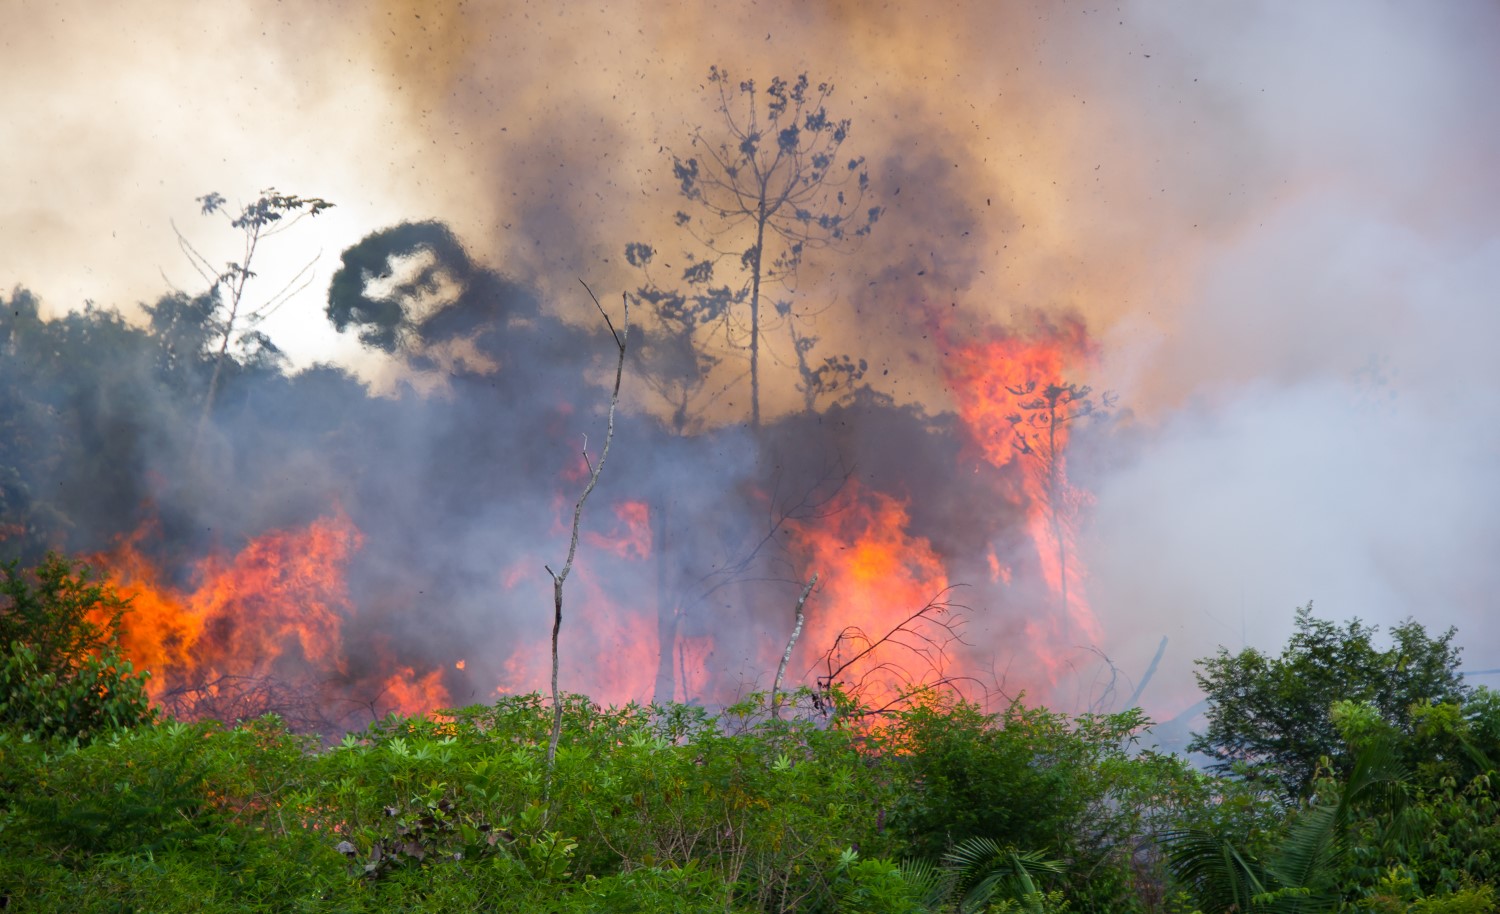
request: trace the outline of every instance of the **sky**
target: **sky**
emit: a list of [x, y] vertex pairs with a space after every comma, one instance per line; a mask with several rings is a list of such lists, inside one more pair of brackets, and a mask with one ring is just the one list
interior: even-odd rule
[[[1112, 660], [1138, 674], [1164, 635], [1171, 643], [1147, 707], [1169, 717], [1191, 701], [1191, 661], [1220, 645], [1277, 648], [1290, 630], [1293, 608], [1309, 601], [1330, 617], [1459, 626], [1470, 669], [1500, 668], [1493, 595], [1500, 591], [1500, 361], [1490, 352], [1500, 334], [1500, 104], [1500, 8], [1492, 3], [921, 3], [119, 2], [1, 0], [9, 26], [0, 37], [0, 289], [27, 286], [55, 313], [92, 302], [127, 312], [172, 288], [201, 289], [177, 234], [216, 261], [233, 255], [234, 235], [194, 202], [212, 190], [240, 203], [266, 187], [334, 201], [336, 208], [294, 227], [265, 250], [266, 289], [315, 258], [311, 283], [263, 327], [299, 366], [335, 360], [378, 382], [394, 369], [327, 326], [321, 300], [342, 249], [400, 220], [444, 219], [484, 262], [537, 287], [554, 307], [588, 321], [594, 306], [575, 291], [579, 277], [611, 297], [637, 279], [621, 257], [626, 242], [670, 238], [672, 158], [714, 114], [705, 76], [712, 64], [757, 81], [801, 72], [836, 84], [829, 110], [852, 121], [849, 150], [865, 156], [886, 215], [858, 252], [813, 260], [799, 293], [825, 303], [816, 331], [831, 345], [867, 356], [885, 394], [937, 410], [950, 407], [940, 365], [909, 343], [934, 306], [946, 306], [955, 331], [1079, 313], [1101, 346], [1089, 383], [1119, 397], [1119, 445], [1075, 470], [1095, 499], [1078, 545]], [[767, 397], [792, 405], [790, 384]]]

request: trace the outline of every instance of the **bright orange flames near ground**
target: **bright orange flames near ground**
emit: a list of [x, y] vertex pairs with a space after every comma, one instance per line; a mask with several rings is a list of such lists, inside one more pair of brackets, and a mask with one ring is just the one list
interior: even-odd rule
[[923, 633], [944, 640], [946, 632], [927, 623], [916, 623], [913, 632], [898, 633], [892, 640], [856, 660], [857, 655], [908, 620], [931, 601], [941, 599], [948, 585], [944, 565], [927, 539], [908, 533], [909, 519], [905, 503], [851, 481], [824, 515], [814, 520], [790, 523], [791, 546], [806, 575], [818, 571], [821, 583], [807, 605], [805, 627], [797, 654], [802, 670], [816, 666], [816, 675], [826, 676], [829, 667], [818, 658], [838, 644], [831, 658], [834, 670], [847, 661], [854, 660], [836, 679], [876, 708], [896, 699], [902, 690], [943, 676], [942, 657], [929, 651], [932, 646], [920, 640]]
[[[148, 692], [158, 701], [175, 689], [204, 689], [211, 697], [225, 680], [328, 679], [348, 671], [342, 644], [342, 624], [353, 615], [344, 575], [350, 557], [362, 544], [362, 536], [347, 517], [339, 512], [300, 529], [271, 531], [253, 539], [232, 559], [213, 554], [195, 563], [188, 588], [174, 587], [141, 550], [150, 526], [122, 539], [114, 550], [93, 559], [119, 594], [130, 601], [121, 636], [124, 650], [136, 667], [152, 671]], [[384, 684], [382, 706], [408, 713], [440, 706], [446, 698], [435, 672], [422, 676], [404, 668]]]
[[412, 666], [401, 666], [386, 680], [383, 693], [377, 698], [377, 705], [383, 708], [391, 707], [399, 713], [407, 715], [428, 712], [447, 707], [450, 703], [447, 692], [442, 683], [442, 670], [434, 669], [425, 674], [418, 674]]
[[[1083, 415], [1086, 391], [1076, 387], [1070, 375], [1086, 365], [1096, 352], [1079, 320], [1046, 326], [1029, 337], [996, 334], [977, 341], [952, 344], [944, 368], [958, 412], [985, 461], [998, 470], [1015, 464], [1021, 482], [1020, 491], [1010, 494], [1026, 507], [1028, 532], [1035, 546], [1043, 577], [1055, 600], [1053, 619], [1028, 619], [1028, 633], [1043, 660], [1060, 672], [1060, 661], [1050, 649], [1099, 640], [1101, 631], [1084, 593], [1085, 570], [1075, 551], [1076, 521], [1091, 496], [1068, 482], [1066, 461], [1071, 422]], [[996, 575], [1010, 573], [992, 561]]]

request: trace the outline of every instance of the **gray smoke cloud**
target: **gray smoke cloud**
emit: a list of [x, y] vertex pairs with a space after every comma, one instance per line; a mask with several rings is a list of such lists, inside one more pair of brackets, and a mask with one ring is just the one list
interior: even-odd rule
[[[1218, 164], [1225, 173], [1188, 200], [1194, 258], [1156, 302], [1166, 320], [1131, 316], [1106, 336], [1106, 373], [1116, 372], [1126, 401], [1150, 402], [1131, 458], [1100, 476], [1097, 509], [1087, 546], [1102, 614], [1141, 633], [1116, 653], [1144, 664], [1161, 634], [1173, 638], [1154, 707], [1167, 716], [1192, 701], [1187, 659], [1205, 655], [1218, 644], [1276, 649], [1290, 631], [1293, 607], [1312, 600], [1321, 614], [1388, 625], [1410, 616], [1436, 630], [1456, 625], [1471, 669], [1495, 668], [1500, 641], [1491, 619], [1497, 572], [1490, 558], [1497, 546], [1497, 363], [1488, 350], [1500, 324], [1493, 302], [1500, 255], [1493, 214], [1500, 192], [1490, 161], [1500, 149], [1500, 116], [1482, 98], [1496, 71], [1488, 46], [1500, 25], [1494, 8], [1472, 4], [1420, 11], [1396, 5], [1142, 6], [1166, 82], [1194, 79], [1199, 101], [1183, 111], [1149, 107], [1143, 113], [1175, 155]], [[1187, 136], [1168, 129], [1192, 122]]]
[[[1169, 651], [1143, 702], [1163, 718], [1192, 703], [1191, 661], [1221, 645], [1279, 646], [1303, 601], [1332, 616], [1459, 626], [1473, 665], [1500, 666], [1500, 637], [1488, 619], [1495, 582], [1496, 322], [1500, 117], [1486, 95], [1496, 79], [1500, 14], [1489, 4], [1116, 4], [769, 4], [709, 8], [696, 4], [507, 4], [484, 9], [432, 3], [246, 5], [231, 13], [147, 3], [104, 10], [86, 3], [21, 6], [0, 54], [0, 115], [31, 139], [0, 151], [0, 286], [28, 284], [56, 311], [93, 299], [124, 306], [193, 280], [177, 259], [169, 219], [197, 239], [193, 196], [270, 184], [339, 203], [285, 259], [288, 271], [321, 246], [315, 290], [325, 288], [343, 249], [400, 220], [443, 219], [485, 264], [522, 281], [582, 341], [595, 313], [575, 281], [617, 291], [638, 281], [620, 255], [626, 241], [672, 242], [670, 153], [713, 116], [702, 85], [710, 63], [759, 79], [806, 70], [839, 85], [830, 107], [850, 118], [888, 214], [859, 251], [810, 263], [803, 288], [827, 350], [868, 357], [875, 390], [935, 416], [950, 408], [933, 321], [954, 337], [1026, 322], [1031, 311], [1083, 315], [1101, 346], [1101, 361], [1081, 380], [1117, 393], [1126, 412], [1110, 432], [1081, 437], [1072, 471], [1096, 497], [1078, 546], [1108, 655], [1128, 680], [1139, 678], [1163, 634]], [[301, 365], [332, 358], [397, 391], [408, 369], [330, 331], [315, 301], [286, 309], [266, 329]], [[411, 513], [455, 534], [429, 542], [435, 559], [478, 580], [525, 528], [494, 504], [453, 523], [439, 506]], [[964, 500], [917, 471], [902, 473], [907, 497], [945, 506], [972, 548], [942, 547], [965, 576], [979, 576], [994, 529], [959, 512]], [[417, 468], [467, 433], [451, 410], [389, 445]], [[1087, 705], [1099, 672], [1080, 649], [1077, 680], [1057, 698]], [[1013, 624], [1031, 597], [997, 593], [980, 598]], [[880, 423], [847, 435], [854, 452], [886, 447]], [[767, 384], [783, 410], [798, 403], [792, 371]], [[1017, 628], [1001, 621], [975, 649], [994, 652]], [[681, 468], [662, 462], [647, 490], [669, 491]], [[662, 411], [643, 385], [628, 394], [636, 415]], [[581, 398], [598, 390], [552, 379], [552, 388]], [[724, 478], [747, 482], [752, 470], [730, 461]], [[937, 456], [912, 466], [941, 478]], [[716, 442], [717, 461], [747, 450]]]

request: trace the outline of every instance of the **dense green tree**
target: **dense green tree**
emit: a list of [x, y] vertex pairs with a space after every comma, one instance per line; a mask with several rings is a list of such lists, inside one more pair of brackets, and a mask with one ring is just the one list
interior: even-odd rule
[[1391, 628], [1391, 645], [1383, 648], [1374, 643], [1380, 629], [1354, 619], [1341, 626], [1313, 615], [1311, 604], [1297, 610], [1294, 634], [1278, 657], [1250, 648], [1232, 654], [1221, 646], [1216, 656], [1199, 660], [1198, 682], [1208, 699], [1208, 729], [1195, 735], [1187, 748], [1211, 755], [1214, 771], [1235, 771], [1274, 783], [1293, 797], [1306, 796], [1323, 757], [1332, 758], [1338, 772], [1352, 771], [1352, 760], [1333, 717], [1334, 703], [1343, 700], [1366, 702], [1384, 722], [1401, 734], [1414, 734], [1427, 708], [1448, 703], [1462, 705], [1469, 693], [1458, 671], [1460, 649], [1453, 642], [1456, 632], [1452, 628], [1433, 638], [1421, 624], [1410, 619]]

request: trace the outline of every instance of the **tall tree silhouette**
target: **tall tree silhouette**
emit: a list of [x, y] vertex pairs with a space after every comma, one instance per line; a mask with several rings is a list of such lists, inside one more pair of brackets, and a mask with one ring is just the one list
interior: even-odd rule
[[[747, 349], [751, 393], [750, 424], [760, 426], [762, 344], [769, 329], [789, 324], [802, 313], [790, 299], [778, 299], [770, 316], [763, 306], [770, 285], [792, 292], [800, 265], [810, 251], [847, 245], [867, 235], [883, 210], [866, 204], [870, 181], [863, 157], [842, 157], [841, 150], [850, 133], [850, 120], [833, 120], [824, 106], [834, 89], [831, 83], [812, 84], [805, 72], [790, 80], [775, 77], [762, 89], [752, 80], [735, 82], [725, 70], [713, 66], [707, 78], [718, 94], [715, 129], [694, 131], [689, 157], [672, 156], [678, 191], [695, 212], [677, 211], [674, 221], [692, 237], [695, 247], [680, 275], [680, 292], [663, 289], [649, 277], [638, 296], [647, 303], [670, 302], [679, 312], [679, 331], [723, 333], [726, 344]], [[625, 252], [632, 265], [645, 268], [656, 253], [648, 244], [632, 243]], [[807, 353], [798, 350], [799, 364]]]
[[[1059, 582], [1059, 597], [1062, 623], [1067, 625], [1069, 607], [1066, 534], [1073, 510], [1071, 497], [1076, 492], [1067, 481], [1065, 461], [1066, 435], [1065, 426], [1075, 420], [1097, 414], [1096, 405], [1090, 397], [1092, 387], [1075, 384], [1051, 383], [1040, 387], [1034, 380], [1024, 385], [1006, 388], [1019, 399], [1018, 408], [1022, 411], [1009, 416], [1014, 432], [1014, 447], [1024, 457], [1036, 462], [1041, 472], [1050, 529], [1055, 542]], [[1114, 406], [1114, 395], [1107, 393], [1103, 396], [1103, 407]]]
[[210, 378], [194, 440], [195, 450], [211, 412], [230, 344], [237, 342], [249, 342], [253, 348], [265, 348], [270, 342], [253, 328], [307, 285], [314, 260], [304, 266], [275, 293], [254, 305], [246, 296], [248, 282], [257, 276], [254, 266], [260, 245], [265, 239], [285, 231], [306, 216], [314, 216], [335, 205], [319, 198], [306, 198], [282, 194], [271, 188], [262, 191], [258, 197], [234, 215], [226, 209], [227, 199], [216, 192], [197, 198], [203, 215], [221, 214], [242, 237], [242, 248], [238, 259], [227, 262], [222, 270], [217, 270], [205, 256], [178, 231], [179, 245], [193, 266], [210, 285], [209, 294], [215, 304], [213, 327], [217, 343]]

